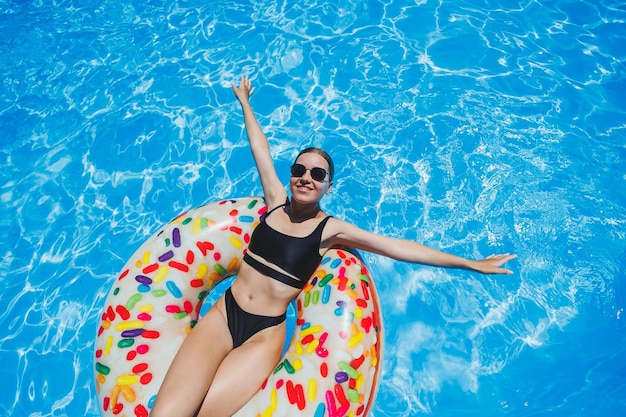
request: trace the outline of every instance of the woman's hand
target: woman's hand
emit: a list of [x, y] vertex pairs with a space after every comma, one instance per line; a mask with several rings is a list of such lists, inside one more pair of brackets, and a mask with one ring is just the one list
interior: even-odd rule
[[506, 253], [508, 254], [503, 254], [491, 255], [486, 258], [482, 260], [472, 261], [471, 268], [477, 272], [484, 274], [505, 274], [509, 275], [512, 274], [512, 270], [500, 267], [502, 265], [510, 260], [515, 259], [518, 255], [513, 255]]
[[242, 75], [239, 87], [237, 87], [235, 83], [231, 84], [233, 91], [236, 97], [240, 103], [248, 102], [249, 97], [254, 93], [256, 87], [251, 87], [251, 83], [250, 79], [246, 76]]

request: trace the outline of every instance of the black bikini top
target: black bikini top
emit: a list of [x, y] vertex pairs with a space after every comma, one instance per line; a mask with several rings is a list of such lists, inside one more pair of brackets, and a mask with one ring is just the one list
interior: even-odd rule
[[321, 261], [322, 257], [319, 253], [322, 234], [325, 225], [331, 216], [328, 216], [321, 221], [312, 233], [305, 237], [295, 237], [284, 234], [270, 227], [266, 222], [267, 217], [275, 210], [288, 204], [288, 203], [276, 207], [270, 211], [252, 233], [249, 245], [250, 251], [267, 262], [275, 265], [293, 276], [288, 275], [273, 268], [269, 265], [261, 262], [246, 253], [243, 260], [259, 272], [281, 282], [298, 289], [303, 289], [309, 279]]

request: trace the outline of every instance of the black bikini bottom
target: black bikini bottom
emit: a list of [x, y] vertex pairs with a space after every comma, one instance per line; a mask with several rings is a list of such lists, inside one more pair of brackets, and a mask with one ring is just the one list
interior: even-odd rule
[[227, 315], [228, 326], [230, 331], [233, 342], [233, 348], [240, 346], [252, 336], [262, 330], [279, 324], [286, 320], [286, 312], [279, 316], [265, 316], [249, 313], [243, 310], [237, 303], [233, 296], [230, 287], [225, 291], [225, 304]]

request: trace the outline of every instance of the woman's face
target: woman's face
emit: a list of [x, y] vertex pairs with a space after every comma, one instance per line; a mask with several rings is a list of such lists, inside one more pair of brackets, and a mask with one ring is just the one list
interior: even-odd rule
[[[316, 153], [311, 152], [301, 154], [293, 164], [300, 164], [304, 166], [306, 170], [301, 177], [291, 176], [290, 181], [290, 188], [292, 197], [299, 203], [317, 203], [330, 189], [332, 185], [328, 174], [329, 170], [329, 166], [325, 158]], [[327, 174], [322, 181], [314, 180], [311, 176], [311, 169], [316, 167], [323, 168]]]

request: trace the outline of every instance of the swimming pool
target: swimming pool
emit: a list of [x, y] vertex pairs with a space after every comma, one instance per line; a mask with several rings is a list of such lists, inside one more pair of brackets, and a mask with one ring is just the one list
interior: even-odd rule
[[509, 265], [516, 273], [510, 277], [492, 277], [402, 264], [368, 254], [364, 257], [377, 280], [387, 326], [383, 376], [373, 416], [459, 416], [614, 416], [626, 409], [626, 335], [624, 323], [626, 252], [626, 69], [626, 6], [616, 1], [501, 2], [496, 0], [448, 2], [418, 1], [171, 1], [68, 0], [23, 2], [0, 0], [0, 71], [2, 243], [0, 311], [0, 416], [98, 416], [93, 374], [94, 337], [101, 306], [115, 276], [131, 253], [154, 231], [183, 210], [220, 198], [260, 194], [237, 105], [228, 85], [242, 73], [251, 74], [258, 89], [252, 102], [267, 132], [283, 179], [298, 149], [313, 144], [329, 149], [338, 168], [335, 187], [323, 206], [330, 213], [372, 230], [417, 240], [463, 256], [477, 257], [496, 252], [516, 252], [520, 258]]

